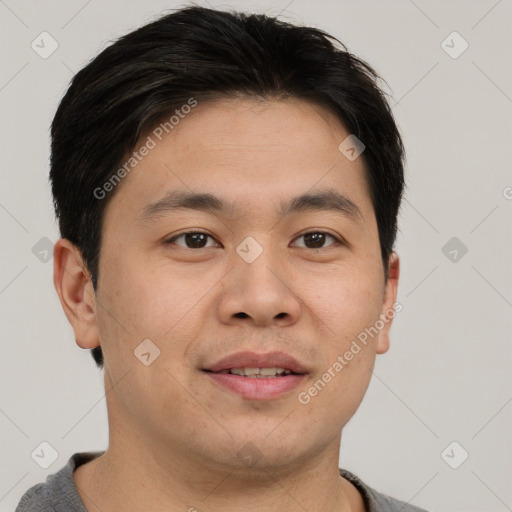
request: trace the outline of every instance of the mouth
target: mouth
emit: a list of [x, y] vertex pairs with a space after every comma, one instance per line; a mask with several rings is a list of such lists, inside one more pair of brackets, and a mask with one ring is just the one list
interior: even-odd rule
[[223, 370], [216, 372], [211, 372], [211, 370], [203, 370], [208, 372], [220, 374], [231, 374], [249, 378], [270, 378], [285, 377], [289, 375], [300, 375], [292, 371], [293, 370], [283, 368], [275, 367], [264, 367], [260, 368], [248, 367], [244, 367], [242, 368], [232, 368]]
[[262, 375], [267, 376], [289, 374], [303, 374], [307, 373], [305, 366], [300, 363], [296, 358], [286, 353], [276, 351], [263, 354], [247, 351], [230, 354], [202, 370], [215, 373], [232, 373], [242, 376]]
[[305, 379], [308, 372], [296, 359], [289, 355], [281, 352], [275, 352], [264, 354], [258, 354], [250, 352], [242, 352], [225, 357], [214, 364], [202, 370], [213, 382], [221, 387], [237, 394], [246, 399], [255, 400], [269, 400], [279, 398], [293, 390]]

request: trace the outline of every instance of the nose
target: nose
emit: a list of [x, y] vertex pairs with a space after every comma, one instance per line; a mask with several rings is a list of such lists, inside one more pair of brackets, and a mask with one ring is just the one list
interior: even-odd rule
[[222, 290], [218, 305], [218, 313], [222, 323], [234, 325], [250, 325], [262, 327], [273, 326], [287, 326], [296, 323], [300, 316], [302, 307], [299, 299], [293, 289], [290, 273], [284, 268], [285, 262], [279, 261], [279, 255], [273, 253], [269, 250], [265, 250], [253, 263], [248, 263], [237, 256], [235, 258], [234, 267], [226, 276], [222, 285]]

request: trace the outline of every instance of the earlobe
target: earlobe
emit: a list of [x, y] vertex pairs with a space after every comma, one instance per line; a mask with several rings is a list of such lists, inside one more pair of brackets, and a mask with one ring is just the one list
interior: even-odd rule
[[80, 347], [88, 349], [99, 346], [99, 337], [96, 322], [96, 299], [92, 283], [79, 249], [68, 240], [62, 238], [57, 241], [54, 248], [54, 285], [58, 295], [65, 314], [74, 331], [76, 342]]
[[377, 353], [382, 354], [388, 351], [390, 346], [389, 332], [395, 315], [398, 311], [396, 304], [398, 286], [399, 274], [399, 257], [397, 253], [393, 251], [389, 257], [388, 270], [388, 278], [385, 286], [383, 306], [382, 308], [380, 317], [384, 325], [380, 331], [377, 342]]

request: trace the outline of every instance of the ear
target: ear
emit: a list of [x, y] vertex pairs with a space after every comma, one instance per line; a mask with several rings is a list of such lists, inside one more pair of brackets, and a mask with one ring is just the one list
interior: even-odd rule
[[384, 323], [384, 327], [380, 330], [377, 341], [377, 353], [382, 354], [388, 351], [390, 345], [389, 334], [393, 319], [397, 312], [401, 311], [402, 307], [401, 304], [396, 305], [399, 274], [399, 258], [397, 253], [393, 251], [390, 256], [388, 266], [388, 278], [385, 285], [383, 305], [381, 311], [380, 318]]
[[54, 246], [54, 285], [58, 295], [65, 314], [74, 331], [76, 342], [81, 348], [91, 349], [100, 345], [99, 335], [96, 323], [96, 299], [90, 275], [82, 258], [80, 250], [67, 239], [60, 238]]

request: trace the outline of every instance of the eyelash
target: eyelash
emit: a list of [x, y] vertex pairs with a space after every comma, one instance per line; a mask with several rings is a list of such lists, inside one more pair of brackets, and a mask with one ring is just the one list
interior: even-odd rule
[[[319, 234], [326, 235], [332, 238], [336, 242], [325, 247], [320, 247], [316, 249], [324, 249], [333, 245], [339, 245], [345, 243], [334, 235], [328, 232], [321, 230], [312, 230], [303, 233], [296, 237], [294, 240], [301, 238], [309, 234]], [[174, 244], [176, 240], [188, 234], [203, 234], [214, 240], [219, 243], [212, 235], [203, 231], [199, 231], [190, 231], [178, 234], [169, 239], [165, 240], [164, 244]], [[188, 249], [194, 250], [195, 249], [189, 247], [179, 246]], [[301, 247], [302, 248], [314, 250], [315, 248]], [[208, 248], [209, 247], [202, 247], [195, 250]]]

